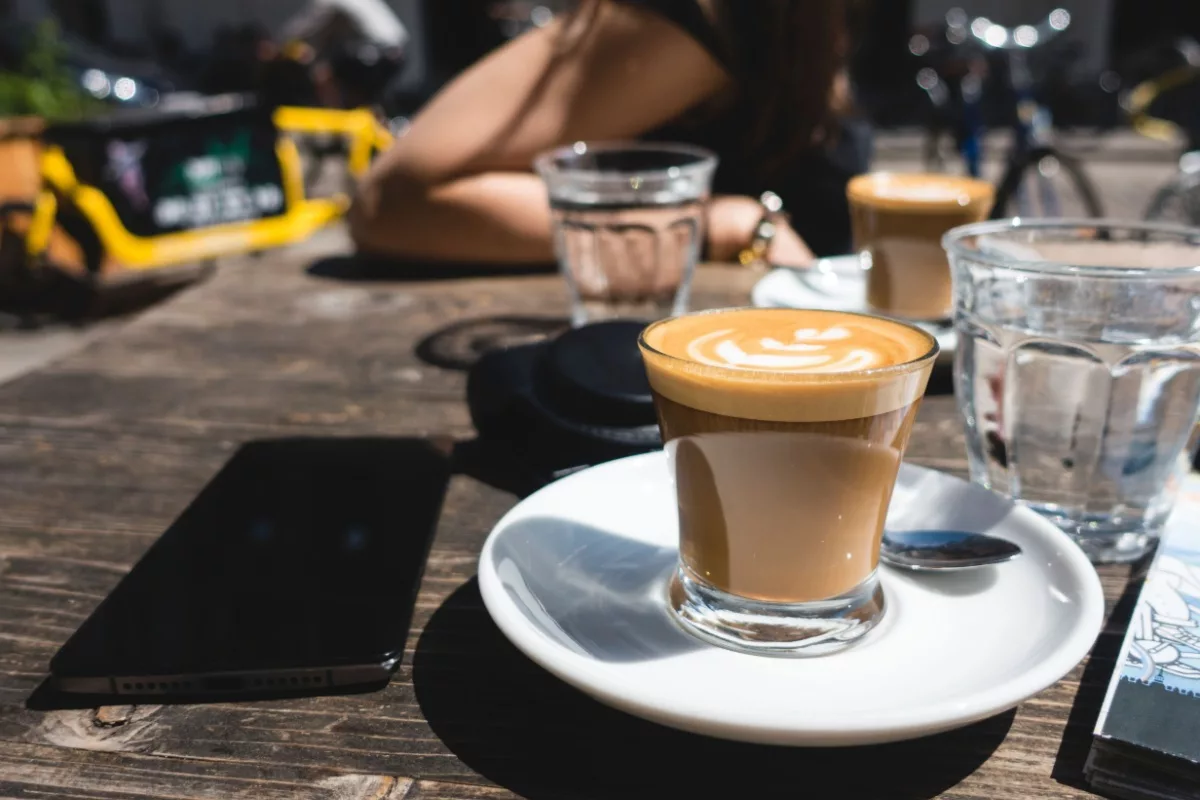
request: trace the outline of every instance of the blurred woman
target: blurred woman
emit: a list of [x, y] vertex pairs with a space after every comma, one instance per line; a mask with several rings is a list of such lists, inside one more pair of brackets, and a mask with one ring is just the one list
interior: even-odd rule
[[778, 220], [758, 198], [769, 189], [781, 197], [792, 224], [780, 223], [767, 243], [767, 261], [803, 266], [816, 254], [846, 253], [851, 242], [844, 188], [849, 176], [866, 168], [863, 150], [849, 146], [838, 122], [849, 96], [842, 63], [848, 46], [843, 2], [829, 0], [583, 0], [577, 10], [494, 51], [453, 80], [416, 117], [408, 134], [380, 158], [362, 184], [350, 215], [350, 230], [360, 250], [414, 259], [510, 264], [553, 261], [548, 202], [540, 179], [529, 171], [535, 154], [577, 140], [673, 140], [702, 145], [716, 151], [721, 160], [709, 209], [706, 260], [735, 260], [752, 246], [763, 246], [764, 219]]

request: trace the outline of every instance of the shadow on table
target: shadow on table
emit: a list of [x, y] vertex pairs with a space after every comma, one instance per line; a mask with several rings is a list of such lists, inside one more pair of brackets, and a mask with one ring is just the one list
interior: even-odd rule
[[353, 282], [390, 281], [394, 282], [444, 280], [464, 278], [521, 276], [549, 274], [555, 270], [554, 264], [507, 264], [503, 265], [465, 262], [433, 262], [421, 260], [407, 260], [359, 254], [329, 256], [318, 260], [306, 267], [306, 273], [314, 277]]
[[1151, 552], [1133, 566], [1128, 583], [1112, 609], [1092, 650], [1080, 680], [1080, 686], [1072, 705], [1052, 770], [1052, 778], [1060, 783], [1077, 788], [1089, 789], [1083, 770], [1092, 743], [1093, 733], [1110, 680], [1148, 568], [1153, 556]]
[[582, 451], [575, 447], [565, 447], [552, 450], [546, 440], [553, 438], [545, 436], [534, 438], [519, 435], [519, 431], [510, 437], [482, 436], [456, 443], [454, 447], [454, 473], [468, 476], [487, 485], [523, 499], [547, 484], [588, 466], [635, 454], [640, 451], [615, 452]]
[[455, 473], [466, 475], [487, 485], [523, 499], [552, 481], [557, 477], [552, 469], [531, 459], [527, 448], [521, 448], [517, 442], [478, 438], [455, 443], [453, 459]]
[[984, 762], [1006, 736], [1015, 712], [1006, 713], [955, 732], [906, 743], [858, 748], [802, 749], [733, 743], [677, 731], [612, 710], [552, 677], [518, 652], [502, 635], [484, 611], [475, 580], [459, 588], [434, 614], [417, 644], [412, 677], [417, 699], [432, 729], [463, 762], [487, 778], [531, 800], [568, 798], [713, 797], [869, 797], [873, 800], [930, 798], [957, 784]]
[[481, 356], [492, 350], [535, 343], [556, 335], [570, 327], [567, 318], [559, 316], [497, 315], [460, 320], [432, 332], [419, 341], [415, 348], [415, 355], [426, 363], [440, 368], [464, 371], [469, 370]]
[[180, 291], [207, 279], [213, 270], [205, 265], [191, 265], [181, 268], [158, 270], [94, 284], [86, 282], [77, 274], [52, 265], [44, 265], [35, 278], [17, 285], [0, 281], [0, 330], [10, 327], [37, 328], [47, 324], [85, 325], [105, 319], [132, 314], [165, 301]]

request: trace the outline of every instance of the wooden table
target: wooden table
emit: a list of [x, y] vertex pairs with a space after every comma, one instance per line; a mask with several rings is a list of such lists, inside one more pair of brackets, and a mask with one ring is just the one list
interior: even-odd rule
[[[820, 751], [733, 744], [668, 730], [606, 708], [547, 675], [508, 644], [483, 610], [474, 574], [481, 542], [516, 496], [461, 474], [453, 480], [425, 577], [403, 665], [387, 689], [374, 693], [259, 702], [60, 708], [41, 686], [51, 655], [242, 442], [290, 435], [473, 435], [463, 398], [464, 372], [430, 365], [450, 363], [476, 345], [477, 325], [415, 345], [430, 334], [465, 319], [525, 317], [530, 329], [552, 327], [566, 299], [555, 276], [396, 281], [374, 279], [346, 259], [288, 253], [226, 264], [212, 280], [145, 314], [84, 351], [0, 388], [0, 796], [228, 798], [631, 798], [635, 797], [1062, 798], [1086, 796], [1080, 770], [1131, 601], [1125, 569], [1102, 569], [1106, 593], [1115, 610], [1090, 662], [1015, 711], [949, 734], [899, 745]], [[965, 470], [963, 440], [951, 398], [927, 399], [912, 442], [911, 461], [960, 474]], [[753, 275], [709, 266], [698, 276], [697, 305], [744, 304]]]

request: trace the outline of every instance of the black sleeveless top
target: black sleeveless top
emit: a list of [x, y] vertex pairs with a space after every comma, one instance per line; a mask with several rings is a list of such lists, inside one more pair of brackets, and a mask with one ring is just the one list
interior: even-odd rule
[[[685, 118], [672, 122], [642, 136], [654, 141], [680, 141], [705, 147], [717, 153], [720, 161], [714, 180], [713, 193], [757, 196], [769, 189], [781, 196], [794, 228], [817, 256], [844, 254], [851, 250], [849, 211], [844, 191], [849, 178], [867, 170], [871, 149], [870, 130], [864, 123], [851, 120], [843, 121], [833, 147], [815, 148], [791, 159], [789, 163], [765, 176], [758, 158], [741, 145], [741, 127], [733, 109], [697, 120]], [[739, 80], [739, 70], [729, 49], [754, 47], [746, 31], [733, 30], [723, 39], [695, 0], [619, 0], [655, 12], [684, 30], [716, 58], [735, 80]], [[734, 0], [751, 3], [756, 0]]]

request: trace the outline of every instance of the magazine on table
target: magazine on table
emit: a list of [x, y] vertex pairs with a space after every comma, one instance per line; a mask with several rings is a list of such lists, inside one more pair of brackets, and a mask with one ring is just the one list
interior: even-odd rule
[[1085, 770], [1093, 786], [1112, 796], [1130, 798], [1200, 798], [1200, 475], [1190, 474], [1182, 488], [1179, 503], [1168, 522], [1155, 559], [1149, 569], [1120, 652], [1095, 729], [1093, 745]]

